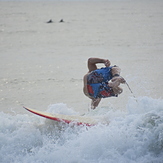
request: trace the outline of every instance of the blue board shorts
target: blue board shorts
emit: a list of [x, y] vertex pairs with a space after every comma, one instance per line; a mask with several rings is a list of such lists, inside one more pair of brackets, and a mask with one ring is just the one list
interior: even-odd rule
[[104, 67], [106, 68], [97, 69], [93, 71], [88, 75], [87, 80], [87, 86], [88, 92], [91, 97], [98, 98], [104, 98], [113, 96], [117, 96], [114, 93], [112, 88], [108, 86], [108, 81], [112, 79], [112, 75], [111, 71], [112, 67]]

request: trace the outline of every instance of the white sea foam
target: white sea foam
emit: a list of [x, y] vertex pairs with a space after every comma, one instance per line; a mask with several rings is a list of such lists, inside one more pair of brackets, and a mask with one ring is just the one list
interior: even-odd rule
[[[148, 163], [161, 163], [163, 160], [163, 100], [159, 99], [154, 99], [147, 97], [140, 97], [136, 103], [135, 99], [130, 99], [127, 106], [127, 112], [123, 112], [119, 111], [114, 108], [100, 108], [89, 113], [89, 115], [96, 116], [103, 116], [105, 120], [111, 121], [109, 125], [104, 125], [100, 124], [96, 126], [88, 128], [89, 127], [83, 127], [67, 125], [59, 123], [39, 117], [35, 115], [19, 114], [12, 115], [1, 112], [0, 127], [0, 162], [7, 163], [13, 162], [17, 163], [20, 162], [27, 163], [31, 162], [66, 163], [117, 163], [124, 163], [128, 162], [133, 163], [139, 162]], [[58, 108], [61, 110], [60, 113], [71, 114], [78, 114], [63, 104], [56, 104], [49, 107], [48, 112], [59, 112]]]

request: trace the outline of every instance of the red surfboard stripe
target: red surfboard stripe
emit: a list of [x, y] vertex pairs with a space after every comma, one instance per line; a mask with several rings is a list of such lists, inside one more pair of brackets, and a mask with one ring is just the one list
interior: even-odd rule
[[35, 114], [46, 118], [60, 122], [64, 122], [68, 124], [73, 123], [77, 125], [83, 125], [90, 126], [94, 126], [94, 124], [79, 122], [70, 120], [62, 119], [56, 117], [52, 117], [47, 115], [41, 114], [32, 110], [29, 109], [29, 108], [23, 107], [30, 112], [34, 113]]

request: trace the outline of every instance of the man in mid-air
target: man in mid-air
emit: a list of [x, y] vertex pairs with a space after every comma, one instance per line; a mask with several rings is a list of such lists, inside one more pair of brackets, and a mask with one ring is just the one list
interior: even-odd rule
[[[91, 106], [92, 109], [94, 109], [97, 107], [101, 100], [101, 98], [105, 98], [114, 96], [116, 97], [123, 92], [123, 89], [119, 86], [121, 82], [122, 84], [126, 83], [126, 81], [120, 75], [120, 68], [117, 66], [110, 66], [111, 64], [109, 60], [107, 59], [93, 58], [89, 58], [88, 61], [88, 72], [84, 77], [84, 86], [83, 90], [85, 95], [91, 99], [92, 99]], [[102, 63], [106, 66], [104, 68], [98, 69], [96, 65], [96, 64], [101, 63]]]

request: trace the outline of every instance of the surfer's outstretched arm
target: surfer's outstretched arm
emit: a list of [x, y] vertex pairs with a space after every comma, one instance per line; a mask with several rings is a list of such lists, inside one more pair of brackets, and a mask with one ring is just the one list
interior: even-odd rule
[[96, 64], [101, 63], [105, 63], [103, 64], [107, 67], [109, 67], [111, 63], [110, 62], [108, 59], [94, 58], [89, 58], [88, 61], [88, 66], [89, 72], [96, 70], [97, 68]]
[[91, 109], [95, 109], [99, 104], [101, 100], [101, 98], [96, 98], [98, 99], [92, 99], [91, 105]]

